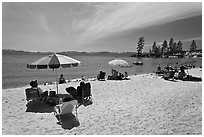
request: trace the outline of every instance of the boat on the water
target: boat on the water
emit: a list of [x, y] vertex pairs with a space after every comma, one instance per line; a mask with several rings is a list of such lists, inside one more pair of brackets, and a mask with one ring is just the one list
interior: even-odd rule
[[133, 64], [136, 65], [143, 65], [143, 62], [139, 61], [134, 61]]

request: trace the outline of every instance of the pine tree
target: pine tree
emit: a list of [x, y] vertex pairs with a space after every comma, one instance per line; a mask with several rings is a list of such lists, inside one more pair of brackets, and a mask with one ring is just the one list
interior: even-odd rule
[[152, 52], [155, 53], [156, 53], [157, 48], [156, 43], [155, 41], [152, 46]]
[[172, 53], [176, 53], [177, 51], [177, 44], [178, 43], [174, 42], [172, 48]]
[[192, 52], [196, 51], [197, 47], [195, 40], [193, 40], [191, 45], [190, 46], [190, 52]]
[[152, 50], [153, 54], [155, 57], [159, 57], [161, 54], [161, 50], [160, 45], [158, 48], [155, 41], [152, 46]]
[[177, 46], [177, 52], [181, 52], [182, 50], [182, 45], [183, 45], [181, 41], [178, 41]]
[[173, 52], [173, 49], [174, 41], [172, 37], [169, 42], [169, 48], [168, 46], [169, 51], [168, 49], [169, 53], [171, 53]]
[[168, 44], [166, 40], [163, 41], [165, 42], [163, 42], [161, 51], [163, 55], [164, 54], [167, 53], [168, 49]]
[[144, 44], [145, 40], [143, 36], [139, 38], [138, 44], [136, 50], [137, 48], [137, 52], [138, 56], [141, 56], [143, 48], [145, 43]]

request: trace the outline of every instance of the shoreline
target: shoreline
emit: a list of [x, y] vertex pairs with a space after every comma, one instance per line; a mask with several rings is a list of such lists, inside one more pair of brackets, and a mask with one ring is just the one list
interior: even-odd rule
[[[80, 82], [81, 80], [81, 78], [73, 78], [75, 79], [66, 80], [66, 83], [65, 84], [72, 82]], [[53, 85], [57, 85], [56, 84], [55, 82], [57, 81], [55, 81], [51, 82], [47, 83], [47, 82], [43, 84], [39, 84], [39, 86]], [[21, 88], [30, 87], [29, 82], [28, 85], [21, 86], [19, 87], [7, 88], [3, 88], [3, 90], [6, 89], [4, 90], [8, 89], [12, 89]], [[97, 77], [88, 77], [87, 76], [86, 81], [97, 81]], [[131, 77], [137, 75], [141, 75], [150, 74], [152, 73], [143, 73], [139, 74], [136, 74], [128, 76]], [[106, 79], [107, 81], [107, 76]]]
[[[74, 79], [66, 80], [66, 83], [65, 84], [69, 83], [72, 82], [70, 83], [75, 82], [80, 82], [81, 80], [81, 78], [76, 78]], [[3, 90], [13, 89], [20, 88], [25, 88], [30, 87], [29, 82], [28, 85], [21, 86], [19, 87], [7, 88], [3, 88]], [[52, 85], [56, 85], [56, 82], [55, 84], [56, 81], [52, 81], [54, 82], [51, 82], [48, 84], [49, 83], [39, 84], [40, 88], [41, 86]], [[143, 73], [139, 74], [129, 75], [129, 77], [137, 76], [140, 75], [155, 74], [154, 72], [149, 72], [151, 73]], [[97, 78], [95, 77], [90, 77], [86, 78], [86, 81], [97, 81]], [[197, 69], [202, 70], [202, 68], [198, 67], [194, 68], [188, 69], [189, 70]], [[188, 71], [185, 70], [187, 74], [188, 74]], [[106, 75], [106, 79], [107, 81], [107, 77]], [[195, 75], [197, 74], [192, 74]], [[202, 74], [201, 77], [202, 79]], [[200, 76], [199, 74], [198, 76]]]

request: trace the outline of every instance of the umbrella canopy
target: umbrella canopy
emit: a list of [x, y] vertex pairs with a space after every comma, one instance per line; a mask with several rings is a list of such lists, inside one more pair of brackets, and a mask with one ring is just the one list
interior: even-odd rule
[[120, 59], [115, 59], [111, 61], [108, 63], [108, 64], [112, 66], [116, 66], [127, 67], [129, 66], [128, 62], [124, 60]]
[[57, 68], [61, 68], [60, 67], [64, 68], [75, 67], [79, 66], [81, 62], [77, 60], [67, 56], [58, 54], [51, 54], [53, 55], [49, 55], [38, 60], [30, 64], [27, 64], [27, 68], [34, 69], [45, 69], [49, 68], [54, 70], [55, 68], [56, 72], [56, 79], [57, 93], [58, 95], [58, 87]]
[[45, 69], [49, 68], [52, 69], [56, 69], [60, 67], [65, 68], [74, 67], [78, 66], [81, 62], [77, 60], [70, 57], [64, 55], [54, 54], [53, 55], [49, 55], [38, 60], [30, 64], [27, 64], [27, 68], [34, 69]]

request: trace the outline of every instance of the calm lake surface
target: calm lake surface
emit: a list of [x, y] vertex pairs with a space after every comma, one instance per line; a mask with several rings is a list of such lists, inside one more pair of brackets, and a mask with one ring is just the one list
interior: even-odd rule
[[[202, 66], [202, 59], [200, 58], [180, 58], [176, 59], [160, 58], [139, 58], [141, 59], [121, 56], [122, 57], [116, 57], [126, 60], [129, 64], [133, 64], [134, 61], [142, 61], [144, 65], [140, 66], [133, 65], [133, 67], [127, 68], [117, 67], [113, 67], [108, 65], [108, 62], [116, 58], [113, 56], [72, 56], [72, 57], [81, 61], [82, 63], [79, 67], [71, 68], [64, 68], [58, 69], [57, 74], [58, 72], [58, 76], [62, 73], [63, 73], [66, 79], [69, 80], [77, 78], [81, 78], [83, 75], [85, 78], [92, 77], [96, 77], [100, 70], [105, 71], [106, 73], [106, 77], [111, 74], [111, 69], [113, 68], [118, 70], [123, 73], [127, 71], [129, 75], [148, 73], [152, 73], [158, 64], [162, 66], [164, 66], [168, 64], [173, 67], [175, 67], [176, 63], [184, 63], [190, 61], [196, 61], [195, 65], [198, 67]], [[28, 86], [30, 81], [33, 80], [37, 79], [40, 85], [46, 82], [52, 82], [56, 80], [56, 72], [50, 69], [41, 70], [37, 70], [29, 69], [25, 66], [29, 63], [31, 63], [39, 59], [45, 55], [3, 55], [2, 58], [2, 87], [3, 89], [10, 88], [26, 86]]]

